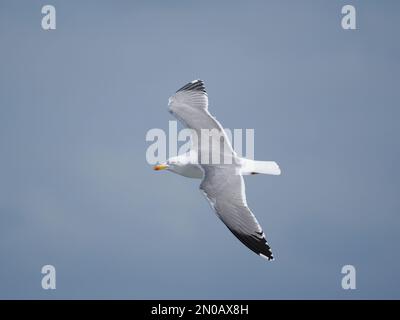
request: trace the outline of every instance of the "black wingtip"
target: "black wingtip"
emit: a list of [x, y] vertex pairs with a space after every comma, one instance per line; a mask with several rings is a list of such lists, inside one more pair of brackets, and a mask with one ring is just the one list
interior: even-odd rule
[[178, 92], [176, 93], [183, 91], [199, 91], [205, 93], [206, 93], [206, 91], [203, 80], [198, 79], [197, 80], [193, 80], [193, 81], [187, 84], [175, 92]]
[[274, 258], [271, 252], [268, 256], [261, 253], [259, 253], [259, 256], [267, 260], [268, 261], [274, 261]]

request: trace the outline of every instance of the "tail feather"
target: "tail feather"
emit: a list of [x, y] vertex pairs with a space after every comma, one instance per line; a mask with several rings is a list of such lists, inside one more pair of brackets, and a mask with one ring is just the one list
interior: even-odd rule
[[244, 167], [243, 174], [263, 174], [276, 175], [280, 175], [281, 171], [279, 165], [274, 161], [255, 161], [246, 159], [246, 163]]

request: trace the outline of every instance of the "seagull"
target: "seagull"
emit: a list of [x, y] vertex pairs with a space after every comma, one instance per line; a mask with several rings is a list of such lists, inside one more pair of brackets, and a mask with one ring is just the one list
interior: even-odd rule
[[[240, 157], [235, 153], [222, 126], [208, 110], [208, 97], [203, 80], [194, 80], [184, 86], [168, 99], [169, 112], [186, 127], [191, 130], [191, 149], [186, 153], [170, 158], [164, 163], [154, 166], [154, 170], [167, 170], [186, 177], [201, 179], [200, 189], [217, 215], [231, 232], [247, 247], [260, 256], [268, 260], [274, 259], [271, 249], [266, 240], [266, 236], [256, 218], [247, 205], [243, 175], [261, 174], [280, 175], [281, 171], [277, 163], [273, 161], [257, 161]], [[210, 155], [213, 151], [219, 158], [223, 157], [224, 161], [210, 161]], [[207, 143], [210, 138], [219, 140], [219, 145]], [[209, 136], [204, 135], [204, 130], [208, 130]]]

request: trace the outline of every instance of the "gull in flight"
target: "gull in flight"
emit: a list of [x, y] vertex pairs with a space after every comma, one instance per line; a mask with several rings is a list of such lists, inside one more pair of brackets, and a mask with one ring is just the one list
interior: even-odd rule
[[[231, 232], [245, 245], [255, 253], [268, 260], [273, 260], [273, 255], [264, 233], [256, 218], [248, 207], [245, 192], [244, 175], [260, 174], [280, 175], [281, 170], [275, 161], [256, 161], [240, 157], [235, 153], [221, 124], [208, 111], [208, 98], [203, 81], [195, 80], [180, 88], [169, 100], [169, 112], [173, 115], [185, 126], [191, 130], [191, 150], [184, 154], [169, 158], [167, 162], [154, 166], [154, 170], [161, 170], [165, 169], [186, 177], [202, 179], [200, 189], [203, 193], [218, 216]], [[214, 154], [219, 156], [218, 160], [222, 157], [223, 161], [209, 161], [211, 156], [215, 160]], [[210, 139], [220, 144], [210, 143]], [[208, 135], [204, 135], [205, 129]]]

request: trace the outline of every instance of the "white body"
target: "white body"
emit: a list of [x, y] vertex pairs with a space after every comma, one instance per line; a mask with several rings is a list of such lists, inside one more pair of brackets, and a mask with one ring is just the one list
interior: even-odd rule
[[[197, 159], [198, 159], [197, 155], [193, 150], [191, 152], [174, 157], [169, 158], [166, 164], [168, 170], [178, 174], [189, 178], [202, 179], [203, 177], [203, 172], [202, 168], [198, 163]], [[257, 161], [244, 158], [239, 158], [239, 166], [240, 170], [239, 174], [244, 175], [265, 174], [276, 175], [280, 175], [281, 173], [280, 169], [277, 163], [273, 161]]]

